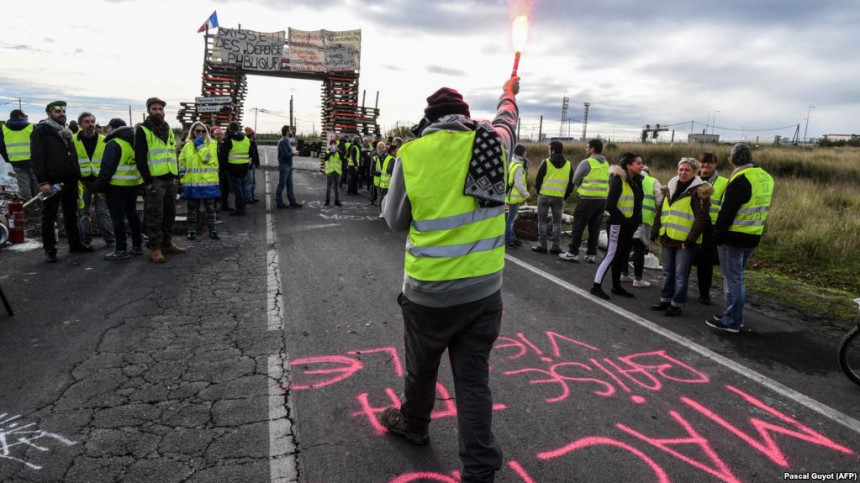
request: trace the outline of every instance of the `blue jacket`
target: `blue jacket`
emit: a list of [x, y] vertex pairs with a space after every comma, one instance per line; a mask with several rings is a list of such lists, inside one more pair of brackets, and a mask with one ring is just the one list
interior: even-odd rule
[[283, 165], [292, 166], [294, 153], [291, 143], [287, 139], [282, 137], [278, 143], [278, 164]]

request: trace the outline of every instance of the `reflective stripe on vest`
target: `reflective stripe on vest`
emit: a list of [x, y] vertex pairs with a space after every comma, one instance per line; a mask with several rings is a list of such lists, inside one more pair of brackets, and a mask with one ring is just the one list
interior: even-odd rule
[[627, 181], [626, 176], [622, 177], [622, 192], [617, 203], [617, 207], [622, 213], [625, 218], [633, 218], [635, 201], [632, 189]]
[[644, 194], [642, 206], [642, 223], [648, 225], [653, 225], [656, 218], [656, 201], [654, 187], [654, 183], [655, 179], [649, 175], [645, 175], [643, 179], [643, 192]]
[[73, 136], [74, 143], [78, 158], [78, 162], [83, 179], [91, 176], [97, 177], [99, 173], [105, 146], [105, 136], [98, 134], [95, 149], [90, 159], [85, 148], [83, 141], [79, 139], [83, 134], [79, 133]]
[[[198, 149], [190, 141], [183, 149], [184, 158], [186, 165], [185, 175], [182, 178], [182, 182], [185, 186], [200, 187], [219, 186], [219, 181], [217, 155], [217, 141], [211, 140], [209, 146], [205, 146]], [[204, 158], [209, 153], [209, 163], [204, 163]]]
[[[672, 203], [669, 202], [670, 196], [667, 194], [664, 198], [661, 213], [661, 220], [660, 235], [666, 235], [671, 239], [678, 241], [685, 242], [690, 231], [694, 223], [695, 219], [691, 204], [692, 196], [683, 196]], [[697, 239], [697, 243], [703, 242], [701, 233]]]
[[771, 204], [774, 185], [773, 178], [765, 171], [758, 167], [751, 167], [734, 174], [730, 179], [729, 184], [740, 176], [745, 176], [750, 183], [752, 191], [750, 200], [740, 207], [728, 231], [757, 235], [762, 235]]
[[564, 197], [567, 189], [570, 178], [571, 166], [569, 161], [565, 160], [565, 165], [561, 168], [556, 168], [552, 163], [549, 157], [544, 160], [546, 167], [546, 172], [539, 193], [541, 195], [555, 197]]
[[391, 174], [388, 173], [390, 163], [395, 162], [395, 158], [391, 155], [387, 155], [382, 164], [380, 180], [379, 185], [380, 189], [389, 189], [390, 185]]
[[34, 128], [33, 124], [29, 124], [21, 130], [17, 131], [10, 129], [4, 124], [2, 128], [4, 139], [4, 143], [9, 157], [8, 161], [14, 163], [31, 159], [30, 142], [30, 136]]
[[509, 170], [507, 180], [507, 191], [506, 202], [509, 204], [517, 204], [522, 203], [525, 199], [515, 187], [515, 179], [517, 171], [523, 171], [525, 167], [520, 163], [511, 162], [509, 165]]
[[404, 145], [399, 153], [407, 195], [411, 203], [412, 224], [409, 231], [405, 257], [405, 273], [411, 278], [424, 281], [445, 281], [483, 276], [500, 272], [504, 267], [504, 207], [480, 208], [474, 197], [463, 195], [462, 181], [466, 178], [475, 136], [475, 131], [438, 131]]
[[712, 224], [715, 224], [722, 204], [722, 196], [728, 184], [728, 179], [719, 175], [712, 185], [714, 189], [714, 191], [710, 199], [711, 201], [709, 216]]
[[328, 152], [333, 154], [325, 161], [325, 173], [328, 174], [335, 173], [342, 174], [342, 164], [340, 156], [338, 152], [330, 150]]
[[143, 180], [135, 163], [134, 149], [131, 144], [124, 140], [115, 138], [108, 142], [115, 142], [121, 149], [120, 159], [118, 163], [116, 171], [110, 180], [110, 184], [116, 186], [138, 186], [142, 184]]
[[145, 126], [141, 125], [140, 128], [145, 134], [148, 148], [147, 155], [147, 164], [150, 172], [150, 176], [157, 177], [169, 174], [178, 175], [175, 141], [173, 131], [169, 131], [168, 142], [164, 142]]
[[587, 159], [590, 166], [589, 172], [585, 177], [577, 192], [580, 197], [601, 198], [605, 199], [608, 194], [609, 167], [608, 162], [601, 162], [595, 158], [591, 157]]
[[241, 140], [232, 139], [232, 145], [228, 155], [228, 164], [245, 165], [251, 163], [250, 154], [250, 147], [251, 145], [249, 137], [245, 137]]

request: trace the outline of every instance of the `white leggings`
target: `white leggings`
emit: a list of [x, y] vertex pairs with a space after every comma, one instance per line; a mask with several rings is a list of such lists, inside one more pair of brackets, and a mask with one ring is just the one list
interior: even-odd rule
[[618, 245], [619, 236], [621, 229], [621, 225], [609, 225], [608, 235], [609, 237], [607, 252], [600, 265], [595, 276], [594, 283], [601, 284], [606, 274], [612, 265]]

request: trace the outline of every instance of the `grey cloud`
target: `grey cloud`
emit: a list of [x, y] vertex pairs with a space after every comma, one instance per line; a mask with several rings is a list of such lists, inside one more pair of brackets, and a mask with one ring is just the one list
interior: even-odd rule
[[383, 68], [394, 71], [402, 71], [402, 69], [400, 66], [392, 65], [382, 65]]
[[48, 43], [55, 43], [56, 41], [54, 39], [47, 37], [43, 39], [43, 40]]
[[468, 74], [464, 71], [459, 69], [450, 68], [441, 66], [434, 65], [430, 65], [425, 67], [428, 72], [445, 75], [454, 76], [464, 76]]

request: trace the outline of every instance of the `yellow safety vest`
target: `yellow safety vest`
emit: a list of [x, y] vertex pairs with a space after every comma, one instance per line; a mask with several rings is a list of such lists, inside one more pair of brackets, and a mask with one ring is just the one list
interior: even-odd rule
[[648, 225], [653, 225], [656, 218], [656, 201], [654, 187], [654, 183], [655, 179], [649, 175], [645, 175], [643, 178], [643, 192], [644, 194], [642, 206], [642, 223]]
[[[181, 179], [182, 184], [186, 186], [198, 187], [219, 186], [219, 181], [217, 151], [217, 141], [211, 140], [208, 146], [205, 145], [199, 149], [195, 147], [193, 141], [187, 142], [182, 151], [180, 158], [185, 163], [185, 173]], [[204, 157], [208, 151], [210, 157], [208, 163], [204, 163]]]
[[388, 170], [390, 163], [395, 162], [395, 158], [391, 155], [387, 155], [382, 164], [382, 166], [379, 187], [381, 189], [389, 189], [390, 185], [391, 174], [388, 173]]
[[141, 125], [140, 127], [146, 137], [148, 151], [147, 152], [147, 163], [151, 177], [157, 177], [169, 174], [178, 175], [178, 170], [174, 134], [172, 130], [169, 131], [168, 142], [164, 142], [145, 126]]
[[622, 179], [622, 192], [617, 203], [617, 207], [625, 218], [630, 218], [634, 215], [635, 200], [633, 191], [628, 182], [625, 175]]
[[560, 169], [555, 167], [548, 157], [543, 161], [546, 166], [546, 172], [539, 193], [541, 195], [555, 197], [564, 197], [569, 183], [570, 178], [571, 166], [569, 161], [565, 160], [565, 165]]
[[[374, 171], [381, 172], [382, 170], [382, 160], [378, 153], [373, 158], [374, 167]], [[379, 188], [381, 180], [380, 182], [381, 175], [373, 175], [373, 185]]]
[[608, 195], [608, 190], [609, 168], [608, 162], [601, 162], [595, 158], [591, 157], [587, 159], [590, 166], [590, 171], [585, 177], [577, 192], [580, 197], [601, 198], [605, 199]]
[[29, 124], [21, 130], [17, 131], [10, 129], [4, 123], [2, 130], [4, 137], [4, 141], [9, 159], [8, 161], [12, 163], [29, 160], [31, 158], [30, 145], [30, 136], [34, 128], [33, 124]]
[[715, 224], [722, 204], [722, 196], [728, 184], [728, 179], [719, 175], [712, 185], [714, 189], [711, 199], [710, 211], [709, 214], [712, 224]]
[[[507, 190], [506, 203], [511, 204], [518, 204], [523, 202], [526, 199], [520, 195], [514, 184], [517, 171], [522, 171], [525, 169], [521, 163], [510, 162], [509, 167], [507, 181]], [[525, 178], [524, 180], [524, 186], [525, 184]]]
[[339, 153], [335, 150], [328, 150], [328, 152], [333, 154], [325, 161], [325, 173], [329, 174], [333, 173], [342, 174], [342, 162]]
[[121, 149], [121, 156], [116, 171], [110, 180], [110, 184], [116, 186], [130, 186], [132, 187], [141, 185], [143, 181], [135, 162], [134, 148], [131, 144], [124, 140], [118, 138], [114, 138], [109, 142], [115, 142]]
[[729, 181], [729, 185], [740, 176], [745, 176], [750, 183], [752, 189], [752, 193], [749, 201], [740, 207], [728, 231], [757, 235], [762, 235], [771, 204], [774, 185], [774, 180], [767, 172], [758, 167], [750, 167], [735, 173]]
[[[670, 197], [668, 194], [664, 197], [661, 212], [661, 220], [660, 235], [666, 235], [671, 239], [678, 241], [685, 242], [690, 231], [695, 221], [695, 217], [691, 205], [692, 196], [684, 196], [678, 199], [673, 203], [670, 202]], [[697, 243], [703, 242], [701, 233], [697, 239]]]
[[411, 202], [412, 221], [408, 235], [405, 257], [405, 272], [411, 278], [422, 281], [445, 281], [483, 276], [500, 272], [504, 267], [504, 237], [505, 227], [504, 206], [481, 208], [474, 197], [463, 194], [463, 182], [466, 178], [475, 137], [475, 131], [446, 131], [442, 130], [422, 137], [402, 146], [399, 153], [407, 196]]
[[232, 146], [229, 152], [228, 159], [228, 164], [241, 165], [245, 165], [251, 163], [250, 150], [251, 143], [249, 137], [245, 137], [241, 140], [232, 139]]
[[77, 153], [79, 165], [82, 177], [86, 178], [91, 176], [96, 177], [98, 176], [105, 147], [105, 136], [97, 133], [97, 140], [95, 149], [91, 158], [89, 158], [83, 142], [80, 138], [84, 135], [80, 131], [77, 135], [73, 135], [73, 139]]

